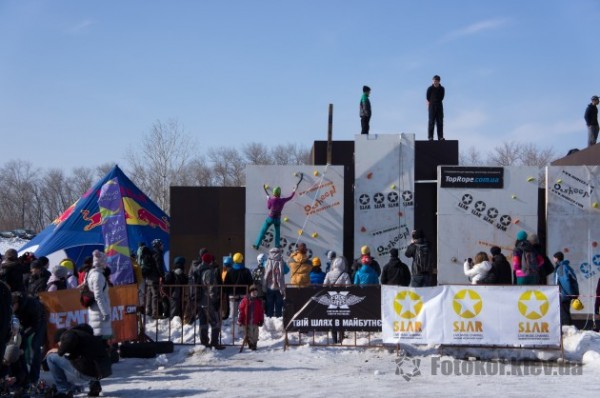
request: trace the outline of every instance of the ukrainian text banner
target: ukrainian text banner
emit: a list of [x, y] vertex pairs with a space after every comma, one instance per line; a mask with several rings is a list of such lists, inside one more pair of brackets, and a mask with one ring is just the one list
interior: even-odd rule
[[284, 326], [287, 331], [336, 330], [365, 331], [381, 331], [381, 325], [381, 299], [380, 286], [338, 286], [334, 287], [311, 286], [298, 288], [287, 287], [286, 292], [286, 304], [284, 314]]
[[554, 286], [474, 286], [448, 285], [431, 288], [410, 288], [382, 286], [382, 326], [384, 343], [395, 344], [401, 342], [421, 344], [481, 345], [552, 346], [560, 346], [560, 321], [558, 288]]
[[[50, 347], [54, 345], [54, 334], [58, 328], [68, 328], [83, 323], [88, 323], [88, 309], [82, 307], [79, 301], [80, 295], [79, 289], [68, 289], [51, 292], [41, 292], [39, 296], [48, 316], [47, 325], [47, 341]], [[111, 305], [111, 316], [114, 342], [130, 341], [138, 338], [136, 307], [138, 302], [138, 291], [136, 285], [123, 285], [109, 288], [109, 293]]]

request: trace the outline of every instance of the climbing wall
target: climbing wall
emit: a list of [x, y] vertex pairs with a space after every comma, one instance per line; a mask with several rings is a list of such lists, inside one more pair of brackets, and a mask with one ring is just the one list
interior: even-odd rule
[[600, 274], [600, 250], [599, 246], [600, 238], [600, 196], [598, 192], [600, 185], [600, 166], [549, 166], [547, 170], [547, 188], [546, 192], [547, 208], [547, 248], [550, 259], [556, 251], [562, 251], [577, 275], [581, 298], [584, 305], [583, 313], [593, 314], [595, 292]]
[[383, 266], [389, 259], [389, 250], [393, 248], [399, 249], [402, 261], [410, 263], [403, 255], [405, 249], [408, 244], [414, 223], [414, 134], [398, 134], [394, 135], [356, 135], [355, 140], [355, 210], [354, 256], [359, 257], [361, 246], [366, 245], [370, 247], [372, 256]]
[[258, 251], [252, 247], [268, 214], [266, 193], [263, 187], [267, 185], [266, 189], [270, 194], [274, 187], [279, 186], [282, 192], [281, 197], [288, 197], [302, 176], [294, 198], [285, 205], [281, 219], [281, 245], [285, 256], [289, 255], [299, 241], [305, 242], [311, 256], [320, 257], [325, 264], [325, 252], [331, 249], [341, 254], [343, 246], [343, 166], [246, 166], [246, 207], [245, 254], [249, 256], [248, 265], [253, 265], [259, 252], [267, 253], [270, 248], [274, 246], [274, 226], [270, 227], [261, 243]]
[[465, 258], [474, 258], [476, 253], [481, 251], [489, 253], [491, 246], [499, 246], [505, 256], [510, 259], [517, 232], [524, 229], [528, 234], [537, 233], [538, 216], [537, 212], [539, 179], [537, 167], [473, 167], [439, 166], [438, 174], [438, 284], [463, 284], [470, 283], [464, 274], [463, 265]]

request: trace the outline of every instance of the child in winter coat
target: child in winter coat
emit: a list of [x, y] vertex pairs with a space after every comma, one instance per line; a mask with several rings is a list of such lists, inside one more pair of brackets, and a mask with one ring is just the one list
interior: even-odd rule
[[239, 304], [238, 325], [245, 328], [244, 342], [247, 342], [250, 349], [256, 351], [259, 334], [259, 327], [263, 326], [264, 318], [264, 312], [262, 300], [258, 296], [258, 292], [256, 286], [252, 285], [249, 290], [249, 295], [246, 295]]
[[315, 256], [312, 260], [312, 269], [310, 273], [310, 283], [314, 285], [315, 284], [323, 284], [325, 277], [326, 274], [321, 270], [321, 262], [319, 258]]
[[367, 254], [361, 256], [361, 267], [357, 271], [354, 276], [354, 285], [375, 285], [379, 284], [379, 278], [377, 272], [372, 268], [370, 264], [373, 259]]

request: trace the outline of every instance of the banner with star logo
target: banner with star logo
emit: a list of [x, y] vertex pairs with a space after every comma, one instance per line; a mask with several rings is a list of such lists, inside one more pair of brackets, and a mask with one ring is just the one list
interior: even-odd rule
[[559, 346], [561, 333], [560, 324], [558, 288], [554, 286], [493, 286], [448, 285], [429, 288], [409, 288], [390, 286], [382, 286], [382, 326], [384, 343], [396, 344], [401, 342], [416, 344], [543, 346]]

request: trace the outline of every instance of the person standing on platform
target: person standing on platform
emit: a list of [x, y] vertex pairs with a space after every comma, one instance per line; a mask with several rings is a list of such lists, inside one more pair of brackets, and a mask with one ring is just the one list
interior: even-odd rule
[[597, 107], [600, 101], [598, 96], [594, 95], [591, 99], [591, 103], [587, 106], [584, 117], [588, 128], [588, 148], [596, 143], [599, 131], [598, 115], [598, 111]]
[[369, 86], [363, 86], [363, 94], [361, 98], [360, 103], [359, 113], [361, 121], [361, 134], [369, 135], [370, 127], [370, 120], [372, 115], [370, 99], [369, 98], [371, 90]]
[[445, 94], [445, 88], [440, 83], [441, 78], [437, 74], [433, 78], [433, 84], [426, 90], [426, 97], [428, 108], [429, 121], [428, 124], [428, 140], [433, 141], [434, 125], [437, 125], [437, 130], [438, 140], [442, 141], [444, 140], [443, 131], [443, 119], [444, 115], [443, 108], [443, 101]]

